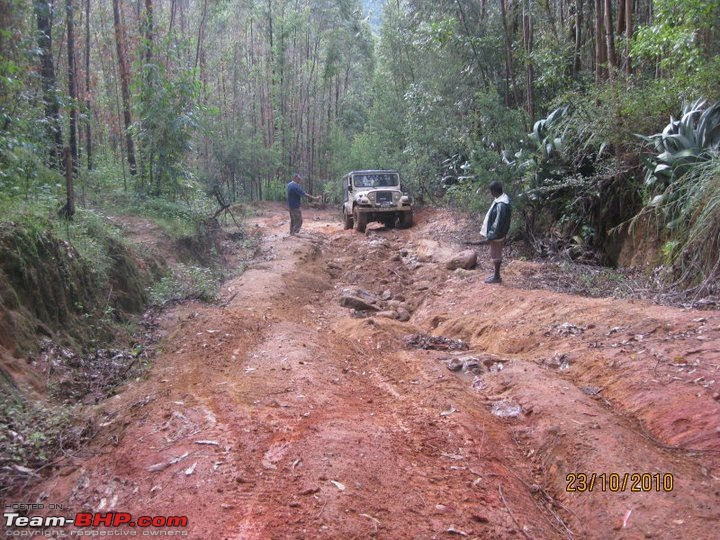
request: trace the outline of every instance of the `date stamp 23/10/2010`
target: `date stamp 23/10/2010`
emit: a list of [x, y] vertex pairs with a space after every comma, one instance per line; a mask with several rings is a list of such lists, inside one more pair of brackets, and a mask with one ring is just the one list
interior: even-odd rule
[[674, 488], [674, 478], [672, 473], [629, 473], [570, 473], [566, 475], [566, 492], [588, 493], [593, 491], [606, 492], [634, 492], [639, 493], [654, 492], [672, 492]]

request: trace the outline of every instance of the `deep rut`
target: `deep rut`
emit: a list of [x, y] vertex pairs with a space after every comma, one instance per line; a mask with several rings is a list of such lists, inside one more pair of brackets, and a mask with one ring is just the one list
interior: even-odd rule
[[[284, 208], [269, 205], [253, 223], [263, 235], [263, 258], [223, 288], [224, 307], [188, 305], [167, 316], [174, 328], [152, 372], [94, 410], [102, 429], [89, 449], [72, 458], [25, 497], [68, 505], [69, 512], [85, 510], [189, 516], [188, 537], [245, 539], [286, 538], [711, 538], [719, 513], [718, 463], [720, 411], [716, 397], [720, 317], [613, 300], [595, 300], [516, 288], [522, 276], [509, 265], [503, 287], [484, 285], [482, 270], [448, 272], [443, 263], [459, 247], [435, 240], [435, 232], [451, 230], [454, 222], [438, 211], [421, 214], [417, 227], [402, 232], [371, 228], [367, 236], [344, 230], [329, 211], [306, 211], [305, 233], [289, 239]], [[358, 287], [407, 307], [413, 317], [406, 323], [378, 316], [356, 318], [338, 304], [343, 288]], [[433, 334], [467, 342], [468, 351], [425, 350], [408, 347], [404, 338], [410, 334]], [[612, 472], [622, 481], [626, 474], [672, 475], [673, 485], [632, 492], [629, 485], [609, 485]], [[474, 359], [476, 373], [452, 373], [447, 366], [452, 359]], [[592, 490], [567, 478], [573, 473], [596, 474]]]

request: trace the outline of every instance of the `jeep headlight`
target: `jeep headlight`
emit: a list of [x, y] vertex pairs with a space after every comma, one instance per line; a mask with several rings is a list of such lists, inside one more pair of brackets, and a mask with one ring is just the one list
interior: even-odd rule
[[368, 195], [368, 199], [372, 202], [374, 203], [376, 199], [376, 193], [374, 192], [370, 192]]
[[398, 192], [393, 192], [393, 201], [396, 205], [401, 199], [401, 194]]
[[365, 205], [369, 205], [370, 203], [370, 201], [367, 196], [363, 194], [358, 197], [358, 204]]

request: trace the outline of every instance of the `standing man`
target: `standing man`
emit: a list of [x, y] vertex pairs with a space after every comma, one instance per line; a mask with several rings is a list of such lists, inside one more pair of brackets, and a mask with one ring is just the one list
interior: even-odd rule
[[490, 192], [494, 200], [484, 219], [480, 234], [486, 237], [489, 247], [490, 257], [494, 265], [494, 274], [485, 279], [485, 283], [497, 284], [502, 282], [500, 274], [500, 268], [502, 261], [503, 247], [505, 242], [505, 238], [509, 230], [512, 210], [510, 198], [503, 191], [502, 184], [498, 181], [493, 181], [489, 187]]
[[290, 181], [287, 186], [287, 194], [290, 217], [290, 234], [295, 235], [299, 233], [302, 225], [302, 215], [300, 207], [302, 197], [304, 196], [314, 200], [319, 200], [320, 196], [313, 196], [306, 193], [300, 185], [302, 178], [299, 174], [295, 174], [293, 180]]

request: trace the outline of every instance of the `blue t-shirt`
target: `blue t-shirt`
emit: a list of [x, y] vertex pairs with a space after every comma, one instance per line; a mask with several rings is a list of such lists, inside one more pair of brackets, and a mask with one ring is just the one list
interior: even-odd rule
[[287, 186], [287, 192], [288, 202], [289, 208], [295, 209], [300, 208], [301, 198], [306, 195], [303, 189], [295, 181], [291, 181]]

